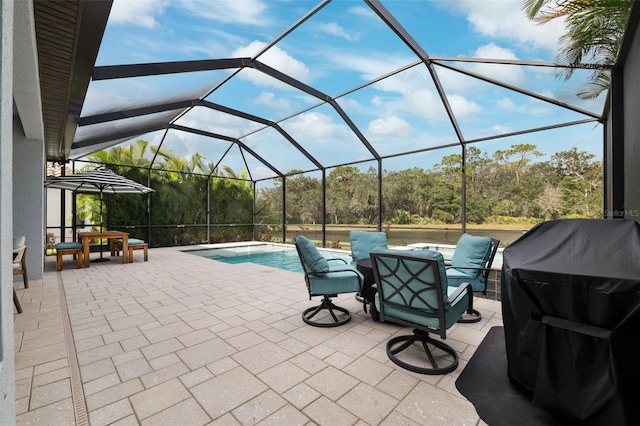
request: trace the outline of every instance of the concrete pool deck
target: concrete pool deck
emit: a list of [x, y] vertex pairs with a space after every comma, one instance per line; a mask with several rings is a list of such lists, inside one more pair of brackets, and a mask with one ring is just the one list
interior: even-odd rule
[[69, 425], [142, 424], [309, 425], [313, 424], [350, 425], [457, 425], [462, 424], [483, 425], [472, 405], [456, 390], [454, 382], [492, 325], [502, 325], [500, 302], [476, 298], [476, 306], [484, 316], [477, 324], [457, 324], [448, 331], [447, 340], [460, 354], [460, 366], [452, 373], [440, 376], [423, 376], [400, 368], [386, 358], [385, 342], [394, 335], [410, 332], [406, 327], [374, 322], [353, 297], [346, 295], [334, 299], [352, 312], [352, 321], [345, 326], [329, 329], [310, 327], [301, 320], [301, 312], [319, 301], [309, 300], [302, 274], [251, 264], [231, 265], [180, 252], [185, 247], [151, 249], [146, 263], [138, 255], [130, 265], [113, 260], [78, 270], [70, 257], [60, 273], [55, 270], [55, 257], [46, 257], [44, 279], [31, 281], [28, 290], [14, 282], [24, 312], [15, 316], [16, 423]]

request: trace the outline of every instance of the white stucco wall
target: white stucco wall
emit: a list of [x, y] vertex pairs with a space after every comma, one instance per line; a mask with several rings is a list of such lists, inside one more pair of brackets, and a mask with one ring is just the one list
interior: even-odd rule
[[0, 6], [0, 254], [0, 270], [1, 274], [0, 297], [0, 424], [5, 425], [15, 424], [14, 351], [13, 310], [12, 287], [4, 284], [12, 282], [12, 258], [8, 255], [12, 250], [13, 223], [12, 218], [12, 132], [13, 102], [12, 98], [13, 76], [13, 1], [1, 1]]
[[11, 256], [13, 236], [25, 234], [28, 249], [27, 266], [30, 280], [41, 278], [43, 274], [44, 222], [44, 196], [43, 192], [44, 168], [44, 137], [35, 33], [33, 6], [32, 0], [2, 0], [0, 8], [0, 227], [0, 268], [2, 281], [0, 297], [0, 425], [15, 425], [14, 334], [14, 310], [11, 285], [3, 285], [11, 282], [13, 278]]
[[14, 31], [13, 46], [14, 50], [13, 65], [13, 101], [14, 105], [13, 142], [13, 236], [26, 236], [27, 255], [26, 259], [29, 279], [40, 279], [43, 275], [45, 237], [44, 228], [44, 195], [43, 186], [45, 171], [44, 132], [38, 68], [33, 4], [30, 0], [14, 2]]
[[[45, 162], [44, 155], [44, 146], [43, 141], [28, 139], [24, 136], [22, 126], [14, 121], [13, 139], [13, 236], [26, 236], [27, 255], [26, 260], [29, 279], [39, 279], [43, 277], [44, 254], [45, 243], [44, 236], [44, 194], [43, 183], [45, 178], [44, 166]], [[17, 276], [16, 280], [20, 281], [23, 277]]]

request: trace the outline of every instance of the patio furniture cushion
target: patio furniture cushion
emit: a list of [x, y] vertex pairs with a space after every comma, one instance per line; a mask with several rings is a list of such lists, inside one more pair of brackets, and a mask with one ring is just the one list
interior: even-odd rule
[[349, 236], [351, 245], [352, 263], [356, 264], [358, 260], [370, 258], [370, 253], [374, 250], [383, 249], [387, 249], [387, 240], [385, 232], [354, 231], [350, 231]]
[[56, 244], [56, 250], [64, 250], [77, 249], [81, 249], [83, 245], [79, 242], [61, 242]]
[[462, 270], [460, 270], [453, 268], [447, 269], [447, 278], [450, 285], [456, 287], [463, 283], [467, 283], [471, 284], [473, 291], [480, 292], [484, 291], [486, 287], [486, 280], [482, 274], [478, 275], [473, 274], [471, 275], [466, 273]]
[[13, 249], [17, 249], [21, 247], [25, 246], [25, 242], [26, 238], [25, 236], [21, 236], [13, 239]]
[[[128, 245], [132, 245], [143, 244], [146, 242], [144, 240], [133, 238], [129, 238], [128, 241]], [[115, 240], [117, 244], [122, 245], [122, 238], [119, 238]]]
[[[491, 238], [484, 236], [474, 236], [464, 233], [459, 239], [455, 250], [451, 260], [451, 266], [467, 274], [472, 277], [477, 277], [481, 272], [479, 268], [484, 268], [488, 258], [491, 253]], [[465, 267], [470, 268], [475, 269], [465, 269]]]
[[308, 277], [310, 288], [310, 292], [315, 295], [348, 293], [353, 292], [358, 292], [361, 286], [362, 276], [360, 272], [356, 270], [354, 266], [342, 263], [329, 265], [329, 274], [316, 275], [309, 273]]
[[329, 264], [325, 257], [322, 255], [312, 242], [306, 236], [298, 236], [296, 239], [297, 246], [300, 254], [309, 272], [329, 272], [330, 270]]

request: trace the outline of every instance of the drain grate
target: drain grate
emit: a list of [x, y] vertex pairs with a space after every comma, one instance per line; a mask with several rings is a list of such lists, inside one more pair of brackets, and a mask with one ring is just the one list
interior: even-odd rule
[[77, 426], [88, 426], [89, 422], [88, 415], [80, 371], [71, 325], [62, 278], [60, 272], [57, 273], [62, 315], [65, 337], [65, 341], [69, 366], [72, 401], [74, 410], [74, 414]]

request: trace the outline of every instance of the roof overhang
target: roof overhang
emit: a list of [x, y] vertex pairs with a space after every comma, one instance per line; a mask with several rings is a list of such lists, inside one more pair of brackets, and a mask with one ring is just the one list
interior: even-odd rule
[[113, 1], [105, 0], [55, 2], [46, 0], [34, 0], [35, 31], [37, 46], [44, 133], [45, 156], [48, 161], [66, 162], [70, 153], [78, 122]]

